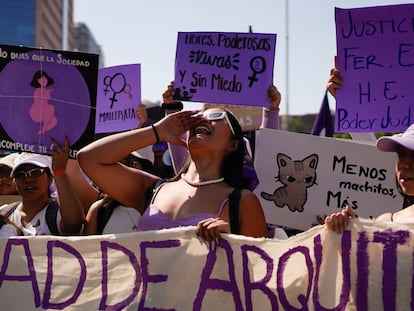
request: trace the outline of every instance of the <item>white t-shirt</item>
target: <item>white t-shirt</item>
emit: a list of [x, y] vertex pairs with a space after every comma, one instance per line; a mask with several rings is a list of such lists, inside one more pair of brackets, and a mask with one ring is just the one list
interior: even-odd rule
[[137, 232], [139, 219], [140, 219], [141, 215], [136, 209], [120, 205], [115, 207], [110, 217], [103, 230], [102, 234], [109, 234], [124, 233]]
[[[21, 221], [21, 212], [22, 204], [20, 203], [11, 215], [8, 216], [9, 219], [20, 228], [25, 236], [48, 235], [52, 235], [51, 231], [50, 231], [46, 221], [46, 215], [47, 205], [35, 215], [31, 221], [24, 227]], [[0, 207], [0, 213], [4, 215], [8, 212], [11, 207], [11, 204], [5, 204]], [[59, 226], [61, 219], [61, 215], [58, 209], [56, 220], [57, 226], [59, 230]]]
[[19, 234], [14, 226], [10, 224], [4, 224], [0, 229], [0, 238], [5, 237], [10, 238], [8, 237], [18, 236]]

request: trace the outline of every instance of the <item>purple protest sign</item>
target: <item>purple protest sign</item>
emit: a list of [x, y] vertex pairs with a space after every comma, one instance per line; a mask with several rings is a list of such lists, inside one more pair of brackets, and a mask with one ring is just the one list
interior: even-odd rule
[[46, 153], [51, 146], [51, 138], [55, 138], [63, 146], [64, 137], [68, 136], [71, 146], [71, 156], [74, 157], [75, 151], [93, 140], [94, 130], [95, 109], [97, 72], [99, 55], [91, 54], [49, 50], [17, 46], [0, 45], [0, 149], [41, 153]]
[[337, 67], [341, 72], [344, 85], [337, 93], [336, 97], [337, 101], [335, 127], [335, 131], [340, 132], [403, 132], [414, 120], [414, 90], [412, 83], [414, 76], [414, 29], [413, 24], [414, 4], [399, 5], [349, 9], [335, 9], [337, 48]]
[[175, 67], [175, 78], [174, 82], [175, 92], [174, 99], [185, 101], [256, 106], [269, 106], [266, 94], [269, 87], [273, 82], [273, 75], [276, 40], [276, 34], [241, 33], [205, 32], [179, 32], [178, 36]]
[[139, 123], [135, 113], [137, 105], [141, 102], [140, 64], [132, 64], [126, 65], [103, 68], [99, 69], [98, 80], [98, 84], [96, 112], [96, 118], [95, 133], [111, 133], [129, 130], [137, 127]]

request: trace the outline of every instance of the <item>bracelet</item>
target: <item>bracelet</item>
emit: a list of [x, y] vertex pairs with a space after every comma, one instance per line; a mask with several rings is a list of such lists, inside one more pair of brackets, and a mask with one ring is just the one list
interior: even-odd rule
[[161, 108], [165, 110], [182, 110], [183, 108], [183, 103], [181, 102], [174, 102], [176, 103], [165, 104], [167, 103], [162, 103]]
[[160, 139], [156, 128], [152, 123], [151, 126], [155, 135], [156, 139], [156, 143], [159, 143], [160, 141]]
[[57, 169], [53, 170], [53, 175], [65, 175], [66, 173], [66, 169]]

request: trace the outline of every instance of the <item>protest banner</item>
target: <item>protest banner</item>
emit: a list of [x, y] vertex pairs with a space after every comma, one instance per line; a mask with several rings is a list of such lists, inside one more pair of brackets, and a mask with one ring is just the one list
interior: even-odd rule
[[414, 50], [413, 46], [414, 32], [412, 25], [412, 16], [414, 12], [414, 4], [397, 5], [348, 9], [335, 8], [335, 13], [337, 48], [337, 67], [341, 73], [345, 85], [336, 92], [336, 105], [335, 132], [403, 132], [414, 120], [414, 110], [413, 106], [414, 92], [411, 81], [414, 77], [413, 67], [414, 63]]
[[216, 247], [210, 247], [195, 236], [195, 227], [178, 228], [158, 231], [113, 235], [74, 237], [43, 236], [0, 239], [0, 299], [5, 310], [178, 310], [370, 310], [407, 310], [413, 300], [413, 226], [389, 223], [375, 223], [362, 219], [354, 219], [342, 235], [335, 233], [324, 226], [318, 226], [286, 240], [266, 239], [256, 239], [224, 233]]
[[231, 105], [227, 105], [211, 104], [207, 103], [203, 105], [203, 110], [209, 109], [211, 108], [222, 107], [232, 112], [238, 120], [243, 132], [253, 131], [259, 129], [261, 125], [262, 121], [262, 108], [260, 107], [249, 106]]
[[99, 55], [17, 46], [0, 45], [0, 148], [20, 152], [29, 152], [45, 154], [51, 147], [51, 138], [55, 138], [60, 144], [64, 146], [64, 137], [68, 136], [71, 147], [70, 157], [75, 157], [76, 151], [93, 140], [95, 115], [96, 89]]
[[276, 41], [276, 34], [243, 33], [205, 32], [178, 32], [175, 66], [174, 99], [185, 101], [240, 105], [268, 106], [267, 91], [269, 87], [273, 82], [273, 75]]
[[269, 129], [260, 129], [256, 138], [255, 161], [255, 167], [259, 180], [259, 184], [255, 191], [261, 202], [264, 210], [267, 222], [302, 230], [308, 229], [315, 223], [317, 215], [323, 216], [341, 211], [347, 204], [361, 217], [373, 218], [387, 211], [396, 211], [402, 209], [403, 199], [397, 189], [395, 174], [396, 154], [378, 151], [375, 146], [352, 141]]
[[139, 121], [136, 116], [136, 108], [141, 102], [140, 64], [132, 64], [128, 65], [108, 67], [99, 69], [98, 78], [98, 85], [96, 111], [95, 133], [111, 133], [124, 131], [133, 129], [139, 125]]

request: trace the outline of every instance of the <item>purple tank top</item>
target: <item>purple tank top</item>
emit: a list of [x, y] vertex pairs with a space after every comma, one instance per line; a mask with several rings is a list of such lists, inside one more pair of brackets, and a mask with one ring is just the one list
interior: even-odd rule
[[[151, 202], [150, 204], [141, 217], [139, 221], [139, 231], [146, 231], [164, 229], [179, 227], [188, 226], [196, 226], [198, 222], [204, 219], [210, 218], [214, 218], [218, 217], [221, 213], [224, 206], [228, 200], [227, 197], [222, 203], [216, 214], [209, 214], [207, 213], [190, 216], [182, 219], [174, 220], [169, 219], [160, 209]], [[162, 184], [156, 191], [154, 198], [158, 191], [162, 186]]]

